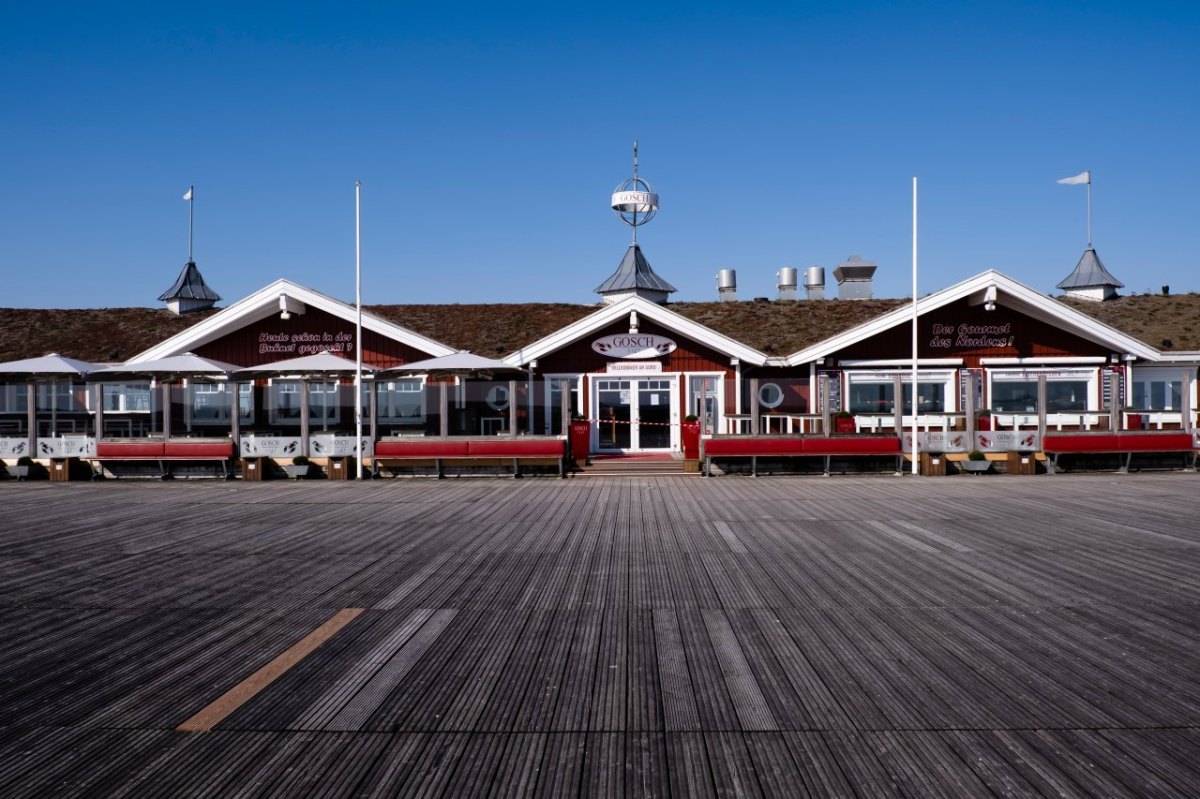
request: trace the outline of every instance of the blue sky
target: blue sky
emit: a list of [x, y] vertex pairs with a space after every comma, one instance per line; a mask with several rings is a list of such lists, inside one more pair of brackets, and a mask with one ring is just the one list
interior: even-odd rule
[[702, 4], [432, 3], [346, 4], [72, 4], [8, 7], [0, 33], [0, 307], [153, 306], [187, 259], [187, 185], [196, 184], [196, 259], [209, 284], [231, 302], [282, 276], [344, 299], [353, 299], [354, 180], [363, 180], [363, 300], [368, 303], [597, 301], [592, 290], [614, 270], [628, 243], [628, 231], [608, 210], [609, 193], [630, 171], [630, 142], [641, 142], [641, 170], [661, 194], [662, 211], [638, 236], [654, 269], [678, 288], [677, 300], [714, 300], [717, 269], [736, 268], [741, 297], [772, 296], [778, 267], [834, 266], [853, 253], [878, 262], [876, 296], [910, 294], [911, 177], [920, 179], [920, 291], [927, 294], [992, 266], [1046, 293], [1070, 271], [1086, 245], [1086, 188], [1056, 185], [1055, 179], [1092, 169], [1095, 249], [1129, 292], [1198, 290], [1200, 13], [1185, 3], [959, 3]]

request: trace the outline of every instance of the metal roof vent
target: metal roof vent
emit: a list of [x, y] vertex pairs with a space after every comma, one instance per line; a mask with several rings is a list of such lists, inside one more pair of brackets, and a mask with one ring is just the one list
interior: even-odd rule
[[808, 300], [825, 300], [825, 271], [824, 267], [818, 266], [813, 266], [806, 269], [805, 278], [805, 282], [806, 296]]
[[737, 300], [736, 291], [737, 286], [736, 281], [736, 270], [727, 268], [721, 270], [717, 273], [718, 301], [723, 302], [734, 302]]
[[851, 255], [842, 263], [837, 266], [834, 271], [834, 276], [838, 283], [838, 293], [839, 299], [872, 299], [872, 280], [878, 264], [864, 260], [858, 255]]
[[778, 300], [797, 300], [797, 282], [798, 270], [794, 267], [783, 267], [777, 271], [777, 278]]

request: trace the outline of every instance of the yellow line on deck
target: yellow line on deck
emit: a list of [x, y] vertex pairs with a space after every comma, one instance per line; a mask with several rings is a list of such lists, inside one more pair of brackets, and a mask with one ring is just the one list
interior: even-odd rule
[[362, 608], [347, 608], [340, 611], [281, 654], [176, 728], [178, 732], [208, 732], [238, 708], [256, 695], [348, 624], [364, 612]]

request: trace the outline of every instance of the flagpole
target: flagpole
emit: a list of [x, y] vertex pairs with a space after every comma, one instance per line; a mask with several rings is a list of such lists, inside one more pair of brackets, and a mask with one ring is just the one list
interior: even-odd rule
[[1092, 233], [1091, 210], [1091, 185], [1092, 185], [1090, 168], [1087, 172], [1088, 177], [1087, 184], [1087, 215], [1088, 237], [1088, 243], [1087, 248], [1092, 250]]
[[911, 339], [912, 349], [912, 452], [911, 473], [916, 477], [919, 473], [918, 464], [919, 454], [918, 427], [918, 337], [917, 250], [917, 177], [913, 176], [913, 219], [912, 242], [912, 323]]
[[355, 229], [356, 249], [356, 272], [355, 276], [356, 328], [355, 414], [356, 426], [356, 441], [355, 446], [357, 470], [357, 479], [363, 479], [362, 448], [362, 370], [363, 366], [362, 347], [361, 263], [361, 241], [360, 237], [361, 201], [361, 181], [355, 182], [356, 207]]

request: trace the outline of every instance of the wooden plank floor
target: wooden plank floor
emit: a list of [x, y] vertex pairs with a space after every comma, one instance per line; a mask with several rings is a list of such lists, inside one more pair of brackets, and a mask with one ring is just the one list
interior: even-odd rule
[[[1200, 478], [1192, 474], [1157, 474], [915, 479], [907, 477], [543, 480], [403, 480], [356, 483], [105, 482], [92, 484], [0, 483], [0, 796], [29, 796], [858, 796], [1200, 796]], [[233, 690], [340, 613], [352, 619], [244, 697]], [[179, 732], [176, 727], [207, 708], [212, 732]]]

